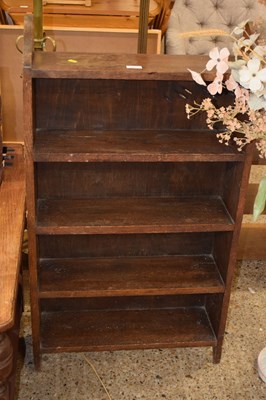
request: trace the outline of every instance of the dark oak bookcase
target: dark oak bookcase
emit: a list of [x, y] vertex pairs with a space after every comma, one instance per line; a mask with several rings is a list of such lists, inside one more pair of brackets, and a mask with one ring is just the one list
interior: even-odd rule
[[[190, 90], [193, 99], [199, 100], [208, 94], [192, 81], [186, 68], [202, 70], [206, 60], [202, 57], [150, 55], [79, 54], [32, 52], [26, 49], [24, 73], [25, 139], [27, 170], [27, 191], [33, 342], [36, 366], [40, 361], [40, 354], [48, 352], [114, 350], [191, 346], [213, 346], [214, 361], [219, 363], [226, 320], [238, 240], [251, 161], [251, 148], [239, 153], [233, 145], [226, 146], [219, 144], [214, 133], [206, 129], [203, 115], [188, 121], [185, 114], [186, 96]], [[132, 69], [128, 66], [137, 65], [143, 69]]]

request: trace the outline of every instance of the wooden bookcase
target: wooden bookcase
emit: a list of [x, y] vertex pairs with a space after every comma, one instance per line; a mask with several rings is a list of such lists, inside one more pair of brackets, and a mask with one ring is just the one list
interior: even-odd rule
[[[241, 153], [234, 146], [220, 145], [214, 134], [205, 128], [203, 115], [190, 121], [186, 118], [185, 109], [187, 90], [192, 91], [192, 99], [199, 100], [207, 95], [198, 85], [191, 81], [187, 68], [202, 70], [206, 60], [201, 57], [150, 55], [79, 54], [38, 52], [31, 54], [26, 51], [24, 72], [25, 136], [27, 171], [27, 193], [33, 342], [36, 366], [40, 366], [40, 354], [50, 352], [156, 348], [186, 346], [213, 346], [214, 362], [219, 362], [220, 358], [245, 197], [251, 161], [251, 149]], [[127, 68], [140, 65], [141, 69]]]

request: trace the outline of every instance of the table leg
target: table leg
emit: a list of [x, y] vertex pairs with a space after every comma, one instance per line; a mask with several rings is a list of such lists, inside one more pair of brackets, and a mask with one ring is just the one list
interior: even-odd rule
[[9, 337], [6, 333], [0, 333], [0, 400], [9, 400], [9, 388], [8, 379], [12, 371], [13, 363], [13, 349], [11, 341]]

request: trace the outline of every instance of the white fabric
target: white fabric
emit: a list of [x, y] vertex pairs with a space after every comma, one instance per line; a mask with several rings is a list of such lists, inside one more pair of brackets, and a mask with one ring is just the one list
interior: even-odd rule
[[266, 19], [266, 7], [254, 0], [175, 0], [169, 21], [166, 37], [166, 52], [169, 54], [206, 54], [215, 46], [221, 48], [225, 46], [230, 46], [231, 40], [224, 36], [201, 36], [186, 38], [179, 38], [178, 33], [182, 32], [215, 29], [220, 29], [224, 31], [231, 32], [236, 25], [248, 19], [253, 20], [261, 17]]
[[258, 372], [261, 379], [266, 383], [266, 346], [260, 353], [258, 357]]

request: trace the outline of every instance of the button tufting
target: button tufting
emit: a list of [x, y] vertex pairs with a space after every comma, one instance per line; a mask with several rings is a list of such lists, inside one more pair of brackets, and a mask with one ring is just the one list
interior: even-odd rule
[[217, 1], [213, 3], [213, 6], [215, 10], [217, 10], [222, 7], [219, 5], [219, 1], [217, 0]]
[[184, 6], [186, 7], [190, 7], [191, 5], [191, 1], [189, 0], [184, 0]]
[[[191, 31], [199, 31], [211, 29], [220, 29], [230, 33], [239, 24], [240, 20], [253, 19], [257, 19], [256, 15], [260, 9], [256, 0], [175, 0], [174, 7], [175, 13], [172, 13], [172, 18], [168, 24], [182, 32]], [[176, 47], [178, 52], [187, 51], [187, 54], [197, 54], [202, 51], [204, 54], [208, 54], [210, 48], [227, 46], [231, 52], [231, 41], [225, 36], [219, 36], [217, 39], [212, 36], [203, 36], [193, 41], [193, 39], [185, 40], [186, 44], [191, 43], [191, 47], [185, 48], [184, 39], [180, 39]], [[175, 19], [175, 14], [179, 17]]]
[[206, 27], [207, 23], [204, 21], [199, 21], [197, 24], [202, 28]]
[[251, 2], [247, 4], [246, 7], [247, 10], [250, 10], [254, 8], [254, 4]]

